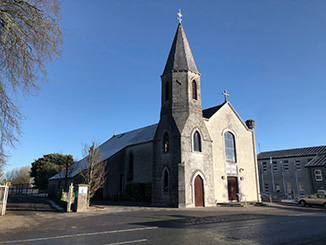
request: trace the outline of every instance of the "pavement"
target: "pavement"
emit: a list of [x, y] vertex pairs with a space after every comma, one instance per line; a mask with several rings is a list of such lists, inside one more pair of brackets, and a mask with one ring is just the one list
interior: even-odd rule
[[[249, 236], [248, 245], [255, 237], [262, 236], [259, 241], [277, 239], [270, 231], [275, 229], [276, 234], [283, 232], [282, 241], [290, 239], [287, 232], [292, 233], [294, 224], [300, 231], [306, 222], [316, 225], [304, 236], [310, 238], [312, 233], [323, 242], [325, 231], [322, 225], [325, 221], [326, 210], [322, 208], [311, 208], [279, 203], [265, 203], [267, 206], [229, 207], [189, 208], [185, 209], [151, 207], [147, 204], [102, 201], [94, 203], [88, 211], [80, 213], [68, 213], [60, 212], [50, 206], [47, 199], [18, 196], [13, 196], [9, 198], [6, 215], [0, 218], [0, 244], [16, 241], [29, 241], [33, 243], [37, 241], [41, 244], [45, 241], [53, 241], [53, 245], [61, 239], [67, 238], [67, 244], [73, 239], [85, 239], [80, 243], [89, 244], [94, 239], [99, 239], [107, 234], [104, 240], [113, 238], [112, 232], [131, 231], [130, 235], [143, 230], [142, 237], [129, 239], [141, 240], [144, 236], [151, 240], [153, 244], [166, 244], [165, 240], [174, 239], [173, 235], [192, 240], [191, 235], [200, 234], [204, 229], [206, 235], [219, 241], [233, 237], [237, 239], [243, 236]], [[120, 237], [111, 242], [118, 242], [127, 238]], [[225, 244], [234, 242], [237, 240], [225, 240]], [[146, 227], [157, 227], [149, 232]], [[164, 240], [155, 242], [158, 236]], [[291, 239], [295, 239], [298, 234], [294, 233]], [[202, 239], [193, 237], [193, 241]], [[275, 240], [276, 245], [281, 240]], [[237, 233], [232, 232], [236, 227]], [[224, 234], [221, 238], [215, 237]], [[251, 227], [255, 227], [256, 231]]]
[[8, 199], [7, 210], [5, 216], [0, 217], [0, 229], [2, 232], [11, 231], [18, 229], [28, 229], [32, 227], [54, 221], [55, 220], [63, 220], [71, 218], [83, 218], [89, 216], [104, 214], [112, 214], [141, 211], [148, 212], [171, 212], [188, 213], [195, 212], [200, 215], [205, 215], [212, 212], [222, 214], [242, 212], [248, 213], [264, 211], [267, 214], [276, 209], [279, 210], [307, 212], [316, 211], [326, 212], [326, 210], [322, 208], [302, 208], [295, 204], [281, 203], [266, 203], [262, 206], [249, 205], [246, 207], [216, 207], [194, 208], [181, 209], [171, 208], [153, 207], [146, 203], [121, 202], [103, 201], [94, 201], [87, 211], [79, 213], [64, 213], [61, 208], [48, 199], [35, 197], [22, 196], [16, 195], [18, 196], [12, 196]]

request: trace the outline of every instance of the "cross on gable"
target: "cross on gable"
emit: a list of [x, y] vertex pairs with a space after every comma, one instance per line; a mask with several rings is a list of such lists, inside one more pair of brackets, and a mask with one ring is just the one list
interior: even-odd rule
[[222, 93], [225, 97], [225, 102], [227, 102], [227, 98], [229, 95], [228, 93], [227, 95], [227, 90], [223, 90], [225, 91]]

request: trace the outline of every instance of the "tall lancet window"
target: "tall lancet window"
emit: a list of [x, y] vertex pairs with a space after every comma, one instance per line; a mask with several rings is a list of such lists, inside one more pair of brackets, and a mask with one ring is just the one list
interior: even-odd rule
[[163, 152], [168, 152], [169, 150], [169, 136], [168, 132], [166, 132], [164, 133], [163, 142]]
[[128, 176], [127, 180], [129, 181], [133, 181], [134, 169], [134, 158], [132, 153], [130, 153], [129, 157], [128, 172]]
[[169, 99], [169, 84], [170, 83], [166, 82], [165, 87], [165, 101], [168, 101]]
[[198, 131], [196, 131], [193, 136], [193, 143], [194, 151], [196, 152], [200, 152], [202, 151], [201, 144], [201, 137]]
[[193, 80], [192, 83], [192, 99], [197, 100], [197, 85], [195, 80]]
[[163, 182], [164, 180], [163, 185], [164, 183], [163, 188], [164, 192], [168, 192], [169, 190], [169, 174], [167, 169], [165, 169], [164, 171]]
[[228, 132], [227, 131], [224, 135], [225, 143], [225, 149], [226, 161], [229, 162], [236, 162], [236, 157], [235, 142], [234, 135], [232, 133]]

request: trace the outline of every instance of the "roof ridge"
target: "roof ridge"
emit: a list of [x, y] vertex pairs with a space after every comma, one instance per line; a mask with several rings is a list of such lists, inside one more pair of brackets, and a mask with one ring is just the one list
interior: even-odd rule
[[280, 150], [272, 151], [261, 152], [257, 155], [258, 159], [262, 160], [263, 159], [267, 159], [271, 157], [274, 158], [281, 158], [300, 157], [305, 156], [326, 155], [326, 146], [312, 146], [314, 147], [309, 147], [297, 148]]
[[124, 132], [116, 135], [117, 136], [124, 134], [133, 132], [139, 130], [143, 129], [156, 125], [158, 125], [158, 123], [154, 123], [156, 124], [153, 124], [139, 128]]
[[[295, 148], [287, 149], [279, 150], [267, 151], [261, 152], [258, 154], [262, 153], [266, 153], [277, 152], [281, 151], [296, 150], [308, 149], [317, 148], [321, 148], [325, 147], [326, 149], [326, 145], [324, 146], [319, 146], [305, 147]], [[322, 154], [324, 154], [323, 152]]]

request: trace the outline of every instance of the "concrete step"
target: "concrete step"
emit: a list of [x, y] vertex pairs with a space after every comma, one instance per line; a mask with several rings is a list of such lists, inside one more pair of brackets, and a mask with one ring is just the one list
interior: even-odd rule
[[256, 202], [254, 203], [248, 203], [249, 205], [258, 206], [268, 206], [262, 202]]
[[244, 204], [239, 202], [229, 202], [227, 203], [217, 203], [216, 206], [221, 207], [244, 207]]

